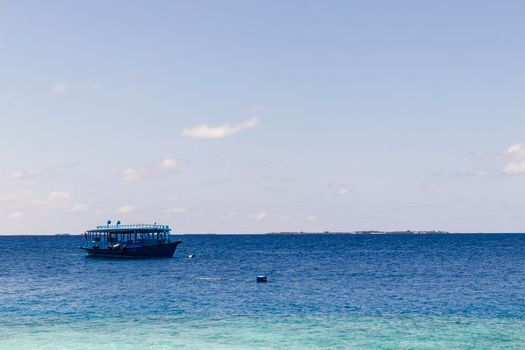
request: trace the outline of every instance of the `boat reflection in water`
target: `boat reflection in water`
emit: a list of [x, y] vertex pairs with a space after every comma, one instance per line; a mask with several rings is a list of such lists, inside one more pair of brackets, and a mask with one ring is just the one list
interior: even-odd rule
[[87, 251], [88, 255], [92, 256], [115, 257], [172, 257], [177, 247], [183, 241], [179, 240], [173, 240], [170, 234], [171, 229], [166, 225], [148, 224], [126, 225], [121, 225], [119, 220], [116, 225], [112, 225], [110, 220], [106, 226], [97, 226], [96, 229], [90, 230], [84, 233], [85, 243], [81, 248]]

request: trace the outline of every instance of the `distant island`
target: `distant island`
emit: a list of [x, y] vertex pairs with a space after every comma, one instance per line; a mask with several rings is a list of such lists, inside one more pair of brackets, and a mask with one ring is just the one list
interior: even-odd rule
[[312, 234], [448, 234], [451, 232], [443, 231], [437, 231], [433, 230], [429, 231], [414, 231], [410, 230], [402, 231], [383, 231], [369, 230], [367, 231], [360, 231], [338, 232], [325, 231], [323, 232], [302, 232], [304, 231], [296, 232], [271, 232], [266, 234], [270, 235], [277, 234], [287, 234], [291, 235]]

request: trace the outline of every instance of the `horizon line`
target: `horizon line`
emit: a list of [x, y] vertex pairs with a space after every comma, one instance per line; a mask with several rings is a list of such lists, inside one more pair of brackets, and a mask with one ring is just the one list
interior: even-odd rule
[[[339, 231], [337, 232], [276, 232], [254, 233], [245, 232], [239, 233], [215, 233], [211, 232], [185, 233], [178, 233], [172, 235], [220, 235], [224, 236], [239, 235], [286, 235], [292, 235], [296, 236], [305, 235], [353, 235], [357, 236], [370, 235], [378, 236], [383, 235], [383, 236], [392, 235], [409, 235], [414, 236], [437, 235], [481, 235], [504, 234], [525, 234], [525, 232], [448, 232], [440, 231], [424, 233], [419, 233], [400, 231], [389, 231], [368, 233], [347, 232]], [[26, 234], [0, 234], [0, 237], [29, 237], [33, 236], [52, 237], [68, 237], [83, 236], [85, 233], [40, 233], [38, 234], [32, 233]]]

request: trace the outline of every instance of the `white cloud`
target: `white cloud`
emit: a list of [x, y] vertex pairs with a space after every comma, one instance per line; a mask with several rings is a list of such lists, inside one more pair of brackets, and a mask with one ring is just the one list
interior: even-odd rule
[[140, 178], [141, 175], [139, 171], [133, 168], [128, 168], [123, 171], [122, 171], [120, 175], [122, 180], [128, 181], [133, 180]]
[[163, 172], [172, 171], [180, 167], [180, 162], [173, 158], [165, 158], [161, 163], [153, 164], [147, 166], [143, 166], [136, 168], [131, 167], [124, 170], [120, 174], [120, 178], [125, 181], [129, 181], [134, 180], [145, 177], [149, 177], [162, 174]]
[[42, 198], [37, 198], [32, 201], [33, 205], [44, 206], [49, 204], [47, 200]]
[[343, 188], [342, 190], [341, 188], [338, 192], [338, 195], [342, 195], [341, 196], [349, 194], [351, 192], [347, 189]]
[[264, 212], [260, 212], [258, 213], [253, 213], [248, 216], [249, 221], [250, 220], [257, 221], [261, 221], [268, 217], [268, 213]]
[[9, 182], [29, 182], [33, 183], [40, 182], [43, 180], [51, 180], [61, 175], [61, 170], [66, 169], [66, 166], [57, 166], [57, 167], [42, 169], [44, 170], [30, 171], [23, 170], [5, 171], [0, 171], [0, 183]]
[[69, 199], [70, 195], [70, 193], [69, 192], [55, 191], [54, 192], [50, 192], [48, 196], [51, 201], [57, 201]]
[[503, 170], [504, 174], [521, 174], [525, 173], [525, 160], [521, 160], [523, 161], [511, 162], [506, 164]]
[[503, 155], [514, 159], [513, 161], [509, 162], [504, 166], [503, 171], [504, 174], [525, 174], [525, 145], [521, 143], [517, 143], [510, 146], [503, 152]]
[[78, 204], [74, 204], [71, 208], [71, 211], [76, 212], [85, 212], [89, 210], [89, 206], [86, 204], [80, 203], [76, 203]]
[[45, 198], [37, 198], [33, 200], [33, 204], [40, 206], [47, 206], [60, 203], [69, 200], [70, 196], [70, 192], [57, 191], [53, 191], [48, 194]]
[[64, 82], [57, 82], [59, 83], [55, 83], [52, 88], [53, 92], [57, 93], [58, 94], [63, 94], [68, 92], [69, 91], [69, 87], [68, 83]]
[[309, 222], [317, 220], [317, 217], [315, 215], [311, 215], [307, 217], [306, 220], [306, 221], [310, 221]]
[[186, 210], [184, 207], [177, 206], [177, 207], [172, 208], [167, 210], [166, 212], [172, 214], [181, 214], [187, 211]]
[[525, 156], [525, 147], [523, 144], [519, 143], [518, 144], [514, 144], [508, 147], [503, 153], [504, 155], [509, 156]]
[[172, 170], [177, 168], [178, 166], [178, 162], [176, 159], [170, 158], [166, 158], [162, 163], [161, 168], [165, 169], [169, 169]]
[[17, 220], [21, 218], [24, 214], [23, 212], [17, 211], [18, 212], [14, 212], [7, 215], [8, 218], [13, 220]]
[[27, 177], [27, 173], [23, 171], [19, 170], [11, 172], [0, 172], [0, 182], [4, 182], [15, 181], [23, 180]]
[[126, 205], [119, 208], [119, 213], [121, 214], [125, 214], [133, 212], [136, 208], [136, 207], [130, 205]]
[[12, 205], [15, 203], [25, 203], [29, 201], [31, 201], [33, 192], [30, 190], [21, 190], [14, 193], [6, 194], [0, 196], [0, 204], [7, 204]]
[[206, 123], [190, 128], [183, 129], [182, 135], [189, 138], [200, 139], [206, 139], [223, 138], [231, 136], [236, 134], [240, 132], [245, 129], [254, 128], [258, 126], [259, 122], [258, 118], [254, 117], [238, 124], [230, 124], [228, 123], [217, 126], [211, 126]]

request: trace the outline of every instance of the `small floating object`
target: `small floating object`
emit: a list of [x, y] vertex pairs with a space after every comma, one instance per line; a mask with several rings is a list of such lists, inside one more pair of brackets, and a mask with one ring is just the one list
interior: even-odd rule
[[258, 275], [256, 278], [256, 282], [259, 283], [264, 283], [268, 281], [267, 277], [263, 275]]
[[189, 257], [187, 258], [191, 258], [190, 259], [195, 257], [195, 254], [191, 254], [187, 256]]

